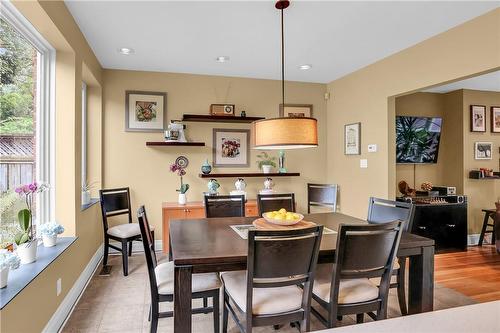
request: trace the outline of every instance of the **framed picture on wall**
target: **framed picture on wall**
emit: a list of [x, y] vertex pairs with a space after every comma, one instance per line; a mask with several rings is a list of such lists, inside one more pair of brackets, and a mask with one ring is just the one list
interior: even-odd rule
[[500, 106], [492, 106], [491, 109], [491, 132], [496, 133], [500, 133]]
[[280, 104], [279, 111], [279, 116], [282, 117], [312, 117], [313, 104]]
[[163, 132], [167, 125], [166, 108], [166, 93], [162, 92], [129, 91], [128, 91], [126, 91], [125, 110], [125, 131], [148, 132]]
[[361, 123], [357, 123], [349, 124], [345, 125], [344, 130], [344, 151], [345, 155], [361, 155]]
[[470, 131], [473, 132], [486, 132], [486, 107], [482, 105], [471, 105], [470, 108]]
[[246, 129], [225, 129], [215, 128], [213, 131], [213, 167], [248, 167], [250, 163], [250, 130]]
[[493, 143], [491, 142], [475, 142], [474, 150], [475, 152], [475, 159], [478, 160], [491, 160], [492, 158], [492, 147]]

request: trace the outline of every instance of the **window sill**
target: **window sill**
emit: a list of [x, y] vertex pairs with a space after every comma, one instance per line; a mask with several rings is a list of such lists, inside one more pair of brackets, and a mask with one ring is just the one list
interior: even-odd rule
[[18, 269], [10, 270], [9, 274], [7, 287], [0, 289], [0, 311], [13, 299], [53, 262], [76, 241], [77, 237], [58, 237], [56, 246], [45, 248], [41, 243], [38, 247], [37, 252], [37, 258], [35, 262], [29, 264], [21, 265]]
[[100, 202], [100, 199], [98, 198], [91, 198], [89, 203], [84, 205], [82, 203], [81, 207], [81, 211], [83, 211]]

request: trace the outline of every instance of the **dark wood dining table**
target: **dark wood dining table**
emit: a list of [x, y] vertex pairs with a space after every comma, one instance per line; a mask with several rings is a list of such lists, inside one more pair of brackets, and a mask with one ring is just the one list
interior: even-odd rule
[[[191, 332], [191, 292], [192, 274], [199, 273], [245, 270], [247, 259], [247, 240], [240, 237], [230, 226], [232, 225], [251, 224], [255, 218], [245, 217], [233, 217], [229, 218], [206, 218], [186, 220], [174, 220], [170, 221], [169, 257], [174, 263], [175, 268], [174, 289], [174, 332]], [[409, 263], [408, 309], [409, 314], [433, 311], [434, 279], [434, 240], [406, 232], [404, 232], [401, 239], [397, 257], [408, 257]], [[339, 213], [322, 213], [305, 215], [305, 219], [322, 225], [336, 231], [340, 224], [366, 224], [367, 221]], [[337, 233], [323, 235], [320, 248], [319, 263], [333, 262], [337, 239]]]

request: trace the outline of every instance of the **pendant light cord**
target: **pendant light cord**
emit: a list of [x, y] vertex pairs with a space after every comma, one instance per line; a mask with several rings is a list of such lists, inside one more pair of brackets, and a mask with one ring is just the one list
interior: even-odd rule
[[285, 71], [284, 64], [284, 16], [283, 7], [281, 10], [281, 66], [282, 64], [281, 69], [282, 73], [281, 77], [282, 89], [282, 104], [284, 109], [285, 101], [285, 89], [284, 84], [285, 86], [284, 77], [284, 69]]

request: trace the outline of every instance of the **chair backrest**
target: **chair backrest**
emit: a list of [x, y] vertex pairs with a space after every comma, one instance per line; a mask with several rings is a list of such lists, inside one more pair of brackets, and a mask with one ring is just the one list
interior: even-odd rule
[[295, 198], [294, 193], [285, 193], [283, 194], [258, 194], [257, 199], [258, 206], [259, 216], [266, 212], [279, 210], [279, 209], [283, 208], [288, 211], [295, 212]]
[[399, 220], [404, 222], [403, 226], [403, 230], [411, 230], [411, 225], [413, 221], [414, 213], [414, 207], [411, 203], [395, 201], [370, 197], [369, 202], [368, 216], [367, 221], [370, 223], [384, 223], [392, 221]]
[[219, 196], [205, 196], [204, 199], [205, 213], [207, 218], [218, 217], [245, 217], [245, 199], [244, 195], [227, 195], [223, 196], [217, 195]]
[[152, 293], [158, 293], [157, 286], [155, 271], [155, 267], [157, 266], [157, 261], [156, 254], [154, 250], [154, 240], [152, 237], [151, 232], [146, 213], [145, 206], [141, 205], [137, 212], [138, 220], [141, 232], [141, 236], [144, 248], [149, 278], [150, 282], [150, 286]]
[[99, 191], [103, 223], [105, 234], [108, 228], [108, 222], [107, 218], [109, 217], [127, 214], [128, 216], [128, 222], [132, 224], [132, 215], [130, 201], [130, 192], [128, 186], [123, 188], [107, 189], [102, 189]]
[[313, 206], [330, 207], [335, 213], [337, 209], [338, 184], [317, 184], [307, 183], [308, 195], [308, 213], [311, 213], [311, 207]]
[[[309, 306], [314, 278], [323, 228], [323, 226], [317, 226], [312, 228], [284, 231], [249, 230], [248, 235], [247, 280], [247, 309], [252, 309], [253, 288], [263, 288], [278, 287], [304, 284], [302, 308]], [[252, 313], [247, 310], [247, 315]]]

